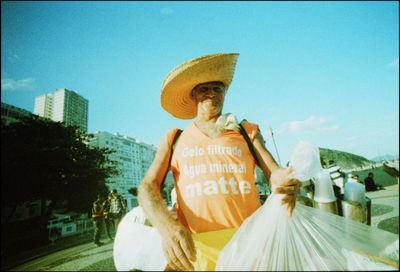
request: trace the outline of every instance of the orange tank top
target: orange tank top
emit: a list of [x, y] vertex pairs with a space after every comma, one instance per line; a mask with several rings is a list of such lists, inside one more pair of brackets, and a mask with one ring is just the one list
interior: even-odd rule
[[[230, 131], [224, 133], [213, 139], [204, 134], [193, 122], [183, 131], [175, 148], [171, 162], [171, 169], [174, 176], [178, 207], [177, 214], [180, 222], [193, 233], [199, 233], [237, 227], [261, 205], [259, 200], [258, 189], [254, 183], [254, 174], [255, 162], [246, 142], [240, 132]], [[243, 126], [252, 142], [255, 138], [258, 128], [257, 124], [243, 123]], [[173, 136], [177, 129], [167, 131], [170, 147]]]

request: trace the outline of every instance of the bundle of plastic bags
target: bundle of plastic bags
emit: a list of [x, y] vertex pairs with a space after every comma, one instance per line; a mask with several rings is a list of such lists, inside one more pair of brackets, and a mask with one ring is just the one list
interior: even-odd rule
[[327, 271], [336, 270], [394, 270], [398, 259], [398, 236], [321, 210], [298, 204], [295, 209], [291, 218], [287, 216], [286, 205], [280, 205], [281, 195], [272, 194], [260, 209], [245, 221], [219, 255], [215, 270], [236, 271], [298, 271], [323, 270]]
[[146, 271], [163, 271], [167, 264], [166, 259], [162, 250], [162, 245], [161, 236], [155, 228], [145, 225], [146, 221], [145, 215], [141, 207], [137, 206], [125, 215], [119, 224], [114, 243], [114, 250], [113, 254], [115, 267], [119, 271], [141, 270]]
[[[282, 195], [271, 194], [265, 203], [252, 215], [246, 219], [225, 247], [220, 252], [216, 266], [216, 270], [241, 271], [267, 271], [352, 270], [395, 270], [398, 265], [399, 246], [398, 235], [374, 228], [340, 216], [317, 209], [297, 204], [290, 219], [286, 212], [287, 205], [281, 205]], [[294, 177], [304, 181], [319, 174], [322, 170], [320, 165], [318, 148], [301, 140], [292, 155], [291, 162]]]

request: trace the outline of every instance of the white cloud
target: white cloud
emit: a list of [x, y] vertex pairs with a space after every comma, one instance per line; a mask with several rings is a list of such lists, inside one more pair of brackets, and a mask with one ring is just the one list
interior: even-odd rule
[[13, 90], [27, 88], [31, 88], [33, 83], [34, 83], [34, 79], [30, 77], [27, 78], [19, 80], [9, 79], [11, 78], [1, 79], [1, 89], [4, 90]]
[[323, 131], [335, 131], [339, 130], [339, 126], [335, 125], [332, 125], [334, 126], [323, 128], [320, 129]]
[[323, 117], [319, 117], [317, 118], [313, 116], [311, 116], [305, 120], [299, 121], [294, 121], [290, 122], [288, 129], [290, 133], [296, 134], [298, 133], [316, 129], [320, 127], [327, 121], [327, 118]]
[[21, 57], [19, 55], [15, 54], [7, 54], [7, 60], [12, 63], [20, 62], [21, 61]]
[[[274, 135], [279, 135], [287, 131], [287, 128], [289, 123], [287, 122], [283, 123], [282, 123], [278, 129], [271, 129], [274, 131], [272, 131]], [[271, 131], [270, 127], [269, 129], [268, 127], [262, 134], [265, 140], [270, 139], [272, 138]]]
[[361, 136], [352, 136], [348, 138], [345, 140], [349, 142], [355, 141], [361, 138], [359, 137]]
[[173, 9], [169, 7], [165, 7], [161, 9], [161, 13], [165, 15], [169, 15], [173, 13]]
[[[328, 132], [335, 131], [339, 130], [339, 126], [333, 125], [328, 127], [324, 127], [325, 123], [331, 119], [327, 117], [319, 117], [311, 116], [304, 120], [297, 120], [289, 122], [285, 122], [280, 125], [273, 133], [279, 135], [288, 132], [292, 134], [308, 133], [313, 132]], [[264, 132], [264, 135], [270, 136], [270, 130]]]
[[399, 57], [396, 57], [398, 58], [394, 60], [390, 63], [389, 64], [390, 67], [399, 68]]

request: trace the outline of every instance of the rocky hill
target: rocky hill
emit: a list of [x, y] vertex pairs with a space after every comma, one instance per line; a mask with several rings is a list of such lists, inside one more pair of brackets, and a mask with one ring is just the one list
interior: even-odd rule
[[326, 162], [324, 163], [328, 164], [329, 160], [334, 160], [336, 165], [340, 166], [343, 169], [347, 169], [369, 165], [373, 162], [361, 156], [346, 152], [324, 148], [319, 148], [321, 161]]

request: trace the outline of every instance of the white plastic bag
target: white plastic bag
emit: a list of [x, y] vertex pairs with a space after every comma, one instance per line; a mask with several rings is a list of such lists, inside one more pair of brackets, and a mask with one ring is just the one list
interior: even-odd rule
[[365, 186], [362, 184], [355, 182], [347, 182], [345, 186], [343, 200], [350, 202], [360, 203], [363, 208], [367, 207], [366, 206], [365, 190]]
[[325, 170], [321, 170], [315, 177], [315, 184], [314, 199], [316, 202], [323, 203], [327, 203], [332, 202], [337, 200], [336, 195], [335, 197], [334, 192], [330, 176], [329, 171]]
[[165, 257], [162, 250], [162, 245], [161, 236], [155, 228], [144, 225], [146, 219], [142, 209], [139, 207], [132, 210], [125, 215], [119, 224], [114, 243], [114, 263], [117, 271], [127, 271], [135, 269], [146, 271], [163, 271], [167, 264]]
[[[298, 204], [294, 210], [291, 218], [287, 217], [286, 208], [287, 204], [281, 206], [282, 195], [271, 194], [263, 206], [246, 219], [232, 238], [220, 253], [216, 266], [216, 271], [292, 271], [323, 270], [327, 271], [336, 270], [396, 270], [392, 265], [396, 265], [396, 255], [398, 264], [398, 235], [365, 225], [321, 210]], [[392, 243], [397, 240], [397, 244]]]
[[308, 180], [317, 175], [322, 169], [320, 161], [320, 156], [318, 147], [310, 143], [302, 141], [300, 138], [298, 143], [291, 155], [290, 160], [290, 164], [293, 168], [292, 176], [297, 179], [303, 182]]

